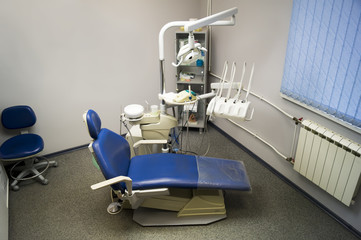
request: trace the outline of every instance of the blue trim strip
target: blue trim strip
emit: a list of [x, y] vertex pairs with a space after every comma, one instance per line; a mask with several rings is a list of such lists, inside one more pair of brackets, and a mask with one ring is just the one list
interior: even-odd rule
[[45, 157], [49, 158], [58, 156], [66, 153], [70, 153], [74, 151], [83, 149], [88, 147], [89, 144], [83, 144], [85, 145], [81, 145], [76, 147], [70, 148], [56, 152], [44, 155], [43, 157]]

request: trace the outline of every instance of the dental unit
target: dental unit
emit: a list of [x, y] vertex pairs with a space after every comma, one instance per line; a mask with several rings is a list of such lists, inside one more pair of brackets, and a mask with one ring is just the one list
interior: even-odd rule
[[[97, 113], [91, 109], [84, 113], [83, 117], [92, 140], [89, 146], [91, 152], [106, 180], [91, 186], [93, 190], [111, 186], [111, 195], [119, 199], [109, 205], [108, 212], [114, 214], [125, 208], [134, 210], [133, 220], [143, 226], [186, 225], [199, 225], [208, 224], [226, 218], [226, 211], [224, 201], [223, 190], [251, 191], [251, 188], [243, 162], [234, 160], [170, 153], [159, 153], [139, 155], [132, 157], [128, 141], [120, 135], [108, 129], [101, 127], [101, 120]], [[136, 148], [141, 143], [137, 143], [132, 147]]]
[[[184, 225], [191, 225], [208, 224], [226, 218], [226, 211], [224, 203], [223, 190], [251, 191], [251, 188], [243, 162], [239, 161], [217, 158], [171, 153], [169, 139], [172, 130], [178, 126], [178, 120], [173, 116], [167, 115], [167, 108], [178, 106], [189, 106], [201, 99], [212, 98], [207, 111], [207, 115], [212, 116], [244, 120], [248, 112], [249, 104], [247, 97], [243, 100], [239, 100], [245, 68], [244, 64], [242, 79], [239, 84], [234, 83], [236, 64], [232, 65], [230, 84], [225, 82], [228, 67], [226, 63], [222, 76], [222, 81], [217, 85], [212, 85], [212, 92], [198, 95], [189, 87], [185, 90], [178, 93], [166, 92], [164, 74], [164, 32], [171, 27], [184, 27], [184, 31], [189, 33], [187, 44], [181, 47], [176, 58], [178, 63], [171, 63], [176, 67], [183, 63], [194, 62], [208, 50], [195, 41], [193, 31], [205, 26], [231, 26], [235, 24], [235, 15], [238, 11], [237, 7], [194, 21], [181, 21], [171, 22], [163, 26], [159, 34], [160, 83], [160, 110], [157, 105], [151, 105], [151, 112], [146, 112], [143, 106], [136, 104], [127, 105], [121, 115], [121, 121], [129, 131], [124, 137], [101, 126], [101, 119], [95, 111], [89, 110], [84, 113], [83, 118], [92, 139], [89, 149], [106, 180], [91, 186], [92, 190], [111, 186], [111, 193], [115, 200], [108, 206], [108, 212], [114, 214], [125, 208], [134, 209], [133, 220], [143, 226]], [[230, 98], [232, 89], [237, 89], [238, 93], [234, 97]], [[229, 88], [226, 97], [222, 97], [222, 90]], [[231, 20], [221, 20], [230, 16]], [[127, 123], [133, 126], [128, 129]], [[156, 218], [151, 216], [157, 214]]]
[[[190, 88], [178, 93], [170, 92], [166, 92], [164, 73], [164, 34], [169, 28], [176, 27], [184, 27], [184, 31], [189, 33], [188, 43], [181, 48], [177, 55], [178, 63], [172, 65], [176, 66], [185, 61], [195, 61], [201, 56], [200, 51], [207, 51], [205, 48], [201, 47], [200, 43], [196, 43], [194, 38], [193, 31], [205, 26], [233, 26], [235, 23], [235, 15], [238, 11], [237, 7], [194, 21], [177, 21], [168, 23], [161, 28], [159, 35], [159, 48], [160, 70], [160, 91], [159, 98], [161, 101], [160, 110], [152, 113], [144, 113], [144, 108], [136, 106], [135, 104], [128, 106], [124, 109], [124, 113], [121, 117], [121, 122], [128, 121], [132, 126], [126, 137], [131, 146], [136, 142], [142, 140], [150, 140], [168, 141], [170, 130], [178, 125], [177, 119], [167, 113], [167, 108], [177, 106], [181, 106], [194, 104], [201, 99], [210, 98], [215, 96], [214, 92], [198, 95]], [[141, 120], [127, 117], [129, 111], [138, 111], [137, 115], [141, 116]], [[140, 146], [138, 149], [139, 154], [149, 153], [148, 147]], [[169, 148], [166, 143], [162, 145], [161, 152], [168, 152]], [[159, 147], [155, 147], [151, 152], [160, 151]], [[134, 156], [134, 151], [132, 147], [132, 156]], [[229, 20], [221, 20], [229, 17]]]

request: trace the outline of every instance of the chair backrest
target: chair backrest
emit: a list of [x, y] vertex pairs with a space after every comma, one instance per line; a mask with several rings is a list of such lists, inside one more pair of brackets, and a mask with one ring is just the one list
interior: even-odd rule
[[[130, 148], [128, 142], [120, 135], [110, 130], [105, 128], [101, 128], [101, 122], [99, 117], [97, 113], [92, 110], [88, 110], [86, 114], [87, 124], [89, 133], [95, 141], [92, 144], [92, 148], [94, 152], [97, 162], [106, 180], [112, 178], [119, 176], [127, 176], [130, 163]], [[123, 193], [125, 189], [125, 184], [115, 184], [111, 186], [115, 190], [121, 190]]]
[[96, 112], [93, 110], [91, 109], [87, 111], [85, 115], [85, 121], [89, 134], [94, 140], [97, 139], [99, 132], [100, 134], [101, 126], [101, 122], [100, 118]]
[[7, 108], [2, 111], [1, 117], [1, 121], [3, 126], [8, 129], [16, 129], [25, 128], [33, 126], [36, 122], [36, 116], [33, 110], [30, 106], [20, 105], [19, 106], [15, 106]]

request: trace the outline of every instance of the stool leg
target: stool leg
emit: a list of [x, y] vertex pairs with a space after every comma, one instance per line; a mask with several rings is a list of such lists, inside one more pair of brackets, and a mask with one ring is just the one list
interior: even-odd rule
[[10, 186], [12, 190], [17, 191], [19, 190], [19, 185], [18, 187], [19, 180], [17, 180], [18, 179], [20, 179], [30, 174], [31, 172], [31, 170], [29, 169], [27, 170], [26, 170], [22, 172], [17, 176], [17, 179], [14, 180], [11, 184]]
[[49, 181], [46, 179], [41, 175], [40, 175], [38, 170], [34, 167], [29, 170], [35, 175], [39, 175], [35, 178], [39, 180], [40, 180], [40, 181], [43, 185], [47, 185]]
[[58, 165], [58, 164], [55, 160], [51, 160], [50, 162], [49, 160], [49, 167], [57, 167]]
[[[13, 177], [12, 172], [11, 176], [14, 180], [11, 185], [11, 189], [15, 191], [19, 190], [19, 186], [18, 185], [19, 181], [24, 180], [29, 180], [27, 179], [35, 178], [40, 181], [43, 185], [47, 185], [49, 181], [41, 175], [39, 171], [43, 171], [41, 173], [45, 172], [47, 167], [56, 167], [59, 165], [58, 164], [55, 160], [49, 161], [45, 158], [45, 160], [41, 161], [42, 157], [38, 158], [34, 158], [26, 159], [22, 162], [24, 162], [24, 166], [13, 166], [16, 167], [10, 171], [16, 171], [20, 170], [21, 171], [19, 175], [17, 177]], [[31, 175], [26, 179], [25, 178], [29, 175]]]

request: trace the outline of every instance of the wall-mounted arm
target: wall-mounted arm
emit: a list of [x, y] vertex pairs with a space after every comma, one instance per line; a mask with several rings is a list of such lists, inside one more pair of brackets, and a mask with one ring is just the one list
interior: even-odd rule
[[[233, 26], [235, 23], [235, 16], [238, 12], [238, 8], [233, 8], [216, 14], [214, 14], [206, 17], [195, 21], [178, 21], [170, 22], [164, 25], [161, 29], [159, 35], [159, 58], [161, 61], [164, 60], [164, 35], [167, 30], [172, 27], [180, 27], [184, 26], [185, 32], [190, 32], [202, 27], [207, 26]], [[222, 21], [220, 20], [228, 17], [232, 17], [231, 18], [230, 20], [224, 20]]]
[[[235, 23], [235, 16], [238, 12], [238, 8], [231, 8], [233, 9], [226, 10], [222, 12], [214, 14], [204, 18], [195, 21], [191, 21], [184, 25], [184, 28], [185, 32], [191, 32], [199, 28], [206, 26], [233, 26]], [[221, 21], [219, 20], [224, 19], [228, 17], [231, 17], [231, 19], [227, 21], [228, 20]]]
[[173, 21], [175, 22], [170, 22], [164, 25], [161, 29], [159, 33], [159, 58], [161, 61], [165, 59], [164, 54], [164, 35], [166, 31], [170, 28], [175, 27], [179, 27], [183, 26], [190, 21]]

